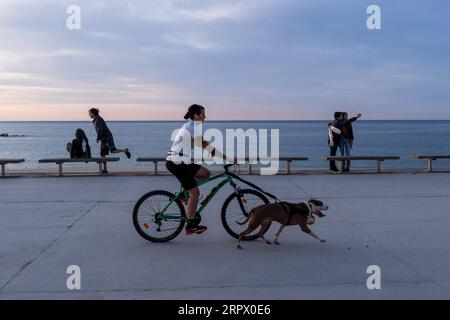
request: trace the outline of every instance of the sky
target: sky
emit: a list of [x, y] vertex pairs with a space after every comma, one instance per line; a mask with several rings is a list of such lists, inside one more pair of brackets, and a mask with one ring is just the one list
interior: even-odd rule
[[[347, 111], [351, 115], [361, 112], [364, 119], [450, 119], [450, 2], [446, 0], [409, 1], [405, 0], [239, 0], [0, 0], [0, 121], [19, 120], [88, 120], [87, 109], [98, 107], [106, 120], [181, 120], [190, 104], [196, 103], [205, 106], [208, 120], [315, 120], [330, 119], [334, 111]], [[373, 3], [381, 8], [381, 30], [368, 30], [366, 22], [370, 15], [365, 11]], [[81, 11], [81, 29], [67, 29], [67, 7], [77, 4]]]

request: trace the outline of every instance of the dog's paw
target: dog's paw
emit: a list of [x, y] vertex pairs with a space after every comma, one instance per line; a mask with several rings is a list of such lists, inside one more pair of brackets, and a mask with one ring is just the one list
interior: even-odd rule
[[267, 240], [264, 242], [269, 245], [272, 245], [272, 242]]
[[328, 242], [324, 239], [319, 239], [321, 243], [323, 243]]
[[276, 240], [272, 242], [274, 243], [272, 244], [276, 245], [280, 245], [280, 243]]
[[237, 244], [237, 248], [240, 249], [242, 249], [242, 246], [239, 244]]

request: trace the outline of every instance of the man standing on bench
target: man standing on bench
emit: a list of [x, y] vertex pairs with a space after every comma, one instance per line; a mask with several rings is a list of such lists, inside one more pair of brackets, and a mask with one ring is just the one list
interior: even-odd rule
[[[122, 152], [125, 153], [128, 159], [131, 157], [131, 153], [129, 152], [128, 148], [122, 149], [118, 149], [115, 147], [114, 140], [112, 134], [103, 118], [99, 116], [99, 109], [95, 108], [91, 108], [89, 111], [89, 115], [92, 120], [93, 118], [93, 124], [97, 134], [97, 143], [101, 142], [100, 147], [100, 154], [103, 159], [110, 153], [118, 153]], [[103, 168], [102, 173], [108, 173], [107, 168], [107, 163], [103, 161]]]

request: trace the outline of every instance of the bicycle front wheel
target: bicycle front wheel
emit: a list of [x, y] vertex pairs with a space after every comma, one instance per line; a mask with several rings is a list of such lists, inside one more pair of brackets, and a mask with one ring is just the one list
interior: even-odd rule
[[[242, 208], [236, 194], [234, 193], [229, 196], [225, 201], [222, 208], [221, 217], [222, 223], [226, 231], [233, 237], [237, 239], [240, 233], [244, 231], [247, 226], [246, 222], [248, 215], [252, 209], [261, 205], [269, 203], [269, 200], [262, 193], [252, 189], [243, 189], [241, 192], [241, 198]], [[254, 240], [258, 238], [259, 228], [243, 238], [243, 240]], [[263, 235], [270, 228], [270, 224], [263, 231]]]
[[171, 200], [176, 196], [168, 191], [160, 190], [156, 190], [148, 193], [141, 197], [136, 204], [133, 211], [133, 225], [140, 236], [147, 240], [154, 242], [166, 242], [175, 238], [182, 230], [185, 223], [185, 210], [181, 202], [177, 198], [176, 202]]

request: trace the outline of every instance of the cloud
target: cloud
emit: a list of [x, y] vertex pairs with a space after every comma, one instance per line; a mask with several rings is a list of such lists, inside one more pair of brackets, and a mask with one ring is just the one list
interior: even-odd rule
[[272, 7], [281, 6], [294, 0], [280, 0], [276, 1], [268, 0], [215, 0], [217, 1], [201, 0], [180, 1], [172, 0], [157, 0], [155, 1], [125, 1], [126, 7], [132, 15], [151, 22], [177, 23], [184, 24], [193, 22], [207, 24], [218, 22], [225, 20], [237, 20], [247, 18], [258, 12], [266, 10]]
[[170, 109], [183, 108], [195, 101], [212, 107], [210, 115], [218, 117], [252, 118], [256, 115], [268, 117], [274, 108], [286, 119], [309, 117], [327, 118], [330, 110], [341, 104], [367, 113], [382, 110], [387, 117], [402, 108], [409, 117], [433, 113], [441, 117], [450, 100], [449, 86], [450, 70], [448, 34], [450, 21], [445, 17], [447, 2], [439, 0], [434, 5], [425, 2], [413, 5], [405, 0], [379, 2], [382, 9], [383, 31], [369, 32], [365, 26], [366, 10], [371, 1], [344, 0], [337, 2], [318, 0], [216, 0], [115, 0], [77, 1], [82, 10], [82, 29], [70, 31], [66, 27], [66, 8], [74, 1], [64, 0], [44, 0], [39, 2], [28, 0], [0, 1], [0, 37], [2, 41], [0, 52], [0, 105], [31, 105], [38, 100], [41, 107], [45, 104], [71, 108], [77, 103], [88, 105], [93, 103], [105, 106], [116, 104], [129, 107], [124, 113], [127, 117], [142, 114], [147, 107], [147, 119], [154, 118], [156, 105]]
[[185, 46], [190, 48], [206, 50], [207, 49], [212, 49], [218, 46], [212, 41], [208, 40], [206, 35], [196, 34], [189, 34], [181, 33], [176, 35], [168, 35], [164, 36], [164, 40], [168, 42], [173, 44]]
[[102, 32], [96, 31], [98, 32], [90, 32], [86, 33], [94, 37], [99, 38], [110, 40], [122, 40], [123, 38], [122, 36], [108, 32]]
[[25, 73], [9, 72], [0, 72], [0, 81], [2, 81], [9, 80], [7, 81], [16, 80], [47, 80], [47, 78], [45, 77], [29, 74]]

